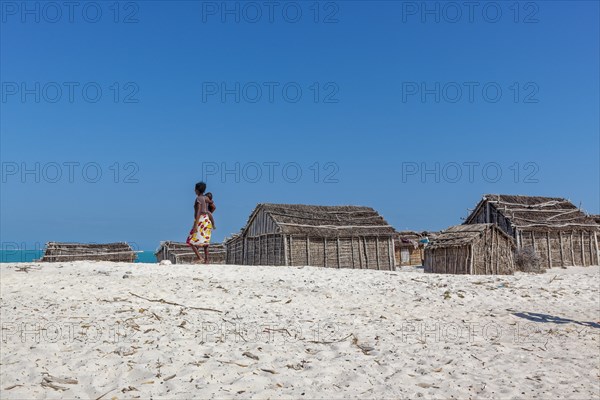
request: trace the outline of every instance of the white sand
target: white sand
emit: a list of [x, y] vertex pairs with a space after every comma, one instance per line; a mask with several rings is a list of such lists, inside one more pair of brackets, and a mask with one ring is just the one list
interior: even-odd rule
[[[76, 398], [106, 399], [145, 398], [368, 398], [558, 398], [587, 399], [600, 397], [600, 271], [599, 267], [554, 269], [542, 275], [488, 276], [460, 276], [425, 274], [416, 270], [394, 272], [282, 267], [203, 266], [77, 262], [50, 264], [0, 264], [2, 333], [0, 398], [7, 399]], [[555, 319], [534, 322], [517, 313], [543, 313]], [[147, 301], [129, 292], [151, 299], [163, 299], [183, 306]], [[221, 313], [191, 307], [219, 309]], [[29, 272], [17, 271], [27, 265]]]

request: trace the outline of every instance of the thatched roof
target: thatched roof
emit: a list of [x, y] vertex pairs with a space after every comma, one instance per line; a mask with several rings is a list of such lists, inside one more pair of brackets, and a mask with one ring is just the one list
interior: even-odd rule
[[60, 242], [47, 242], [45, 248], [44, 253], [40, 261], [45, 262], [71, 261], [82, 260], [119, 261], [126, 262], [133, 262], [136, 257], [136, 253], [127, 242], [99, 244], [72, 243]]
[[326, 206], [291, 204], [271, 204], [265, 203], [257, 205], [250, 217], [246, 228], [250, 225], [255, 216], [261, 211], [267, 213], [274, 221], [277, 226], [279, 233], [309, 235], [320, 237], [378, 236], [387, 236], [394, 235], [395, 231], [393, 227], [387, 223], [383, 217], [372, 208], [359, 206]]
[[486, 230], [491, 229], [495, 229], [496, 233], [503, 236], [514, 243], [512, 238], [510, 237], [494, 224], [488, 223], [483, 224], [479, 224], [459, 225], [450, 227], [436, 236], [435, 240], [427, 246], [427, 249], [433, 249], [447, 247], [454, 247], [468, 245], [483, 235]]
[[225, 238], [223, 242], [226, 247], [228, 243], [231, 243], [241, 238], [243, 229], [240, 232], [232, 234], [231, 236]]
[[485, 194], [478, 204], [476, 208], [466, 220], [464, 224], [468, 224], [482, 207], [487, 203], [508, 219], [514, 227], [533, 229], [539, 228], [550, 229], [585, 227], [597, 228], [598, 226], [593, 220], [568, 200], [563, 198], [532, 196]]
[[414, 231], [397, 231], [396, 234], [397, 237], [402, 237], [414, 239], [419, 239], [424, 236], [423, 233], [418, 232]]
[[600, 224], [600, 214], [589, 214], [591, 215], [587, 215], [592, 219], [598, 224]]

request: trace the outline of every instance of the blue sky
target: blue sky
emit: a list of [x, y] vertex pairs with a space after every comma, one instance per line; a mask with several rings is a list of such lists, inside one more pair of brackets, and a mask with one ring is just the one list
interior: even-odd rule
[[209, 2], [195, 1], [83, 2], [70, 11], [62, 2], [0, 2], [1, 113], [0, 117], [2, 174], [0, 234], [2, 243], [24, 243], [28, 248], [50, 240], [91, 242], [130, 241], [142, 249], [154, 249], [161, 240], [184, 240], [192, 224], [193, 184], [205, 177], [217, 203], [215, 239], [219, 241], [243, 226], [257, 202], [369, 205], [377, 209], [397, 229], [436, 230], [460, 223], [484, 193], [528, 194], [567, 197], [590, 213], [600, 213], [599, 4], [593, 1], [479, 2], [471, 11], [461, 2], [413, 2], [281, 2], [268, 6], [258, 2]]

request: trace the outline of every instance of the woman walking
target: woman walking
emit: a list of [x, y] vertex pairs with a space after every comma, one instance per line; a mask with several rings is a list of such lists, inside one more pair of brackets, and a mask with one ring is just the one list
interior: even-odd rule
[[205, 196], [206, 186], [205, 182], [198, 182], [195, 186], [196, 199], [194, 205], [194, 224], [187, 239], [186, 243], [191, 246], [198, 259], [198, 262], [201, 262], [201, 257], [198, 248], [203, 246], [204, 252], [204, 263], [208, 264], [209, 260], [208, 247], [210, 243], [211, 235], [213, 227], [210, 216], [209, 207], [210, 204], [211, 209], [214, 205], [210, 199]]

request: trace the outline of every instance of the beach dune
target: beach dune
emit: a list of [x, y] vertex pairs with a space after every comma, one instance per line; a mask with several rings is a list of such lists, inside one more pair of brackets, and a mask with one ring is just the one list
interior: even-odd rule
[[413, 268], [395, 272], [305, 267], [208, 266], [81, 262], [0, 264], [2, 332], [0, 397], [4, 399], [80, 398], [105, 399], [154, 398], [412, 398], [597, 398], [600, 392], [600, 267], [552, 269], [541, 275], [471, 276], [427, 274]]

